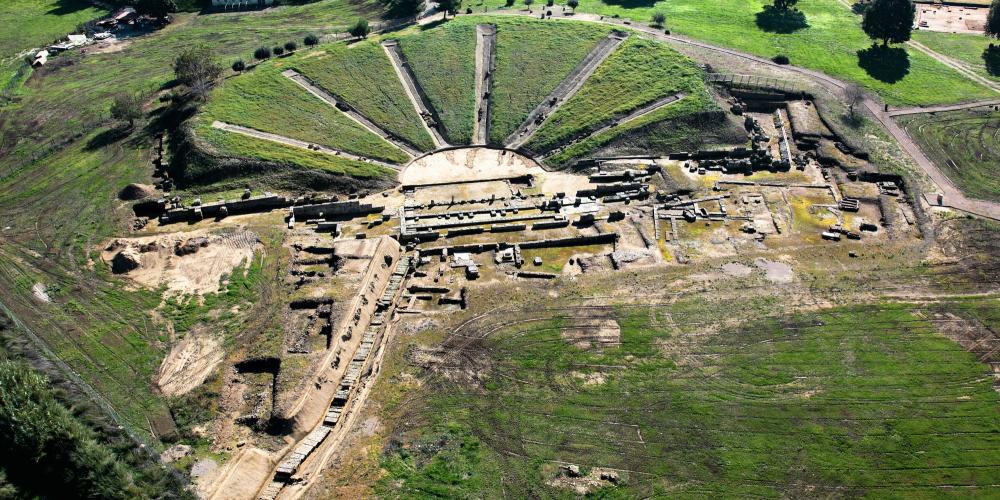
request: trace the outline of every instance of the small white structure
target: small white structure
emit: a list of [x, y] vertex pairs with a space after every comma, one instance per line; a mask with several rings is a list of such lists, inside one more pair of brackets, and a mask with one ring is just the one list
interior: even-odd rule
[[34, 67], [39, 67], [47, 63], [47, 59], [49, 55], [48, 51], [43, 49], [36, 53], [33, 60], [32, 65]]

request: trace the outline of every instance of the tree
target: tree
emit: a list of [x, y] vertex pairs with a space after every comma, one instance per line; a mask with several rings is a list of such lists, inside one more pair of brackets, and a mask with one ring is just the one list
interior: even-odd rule
[[304, 37], [304, 44], [307, 46], [314, 46], [318, 44], [319, 43], [319, 39], [316, 35], [312, 34], [310, 34]]
[[357, 38], [366, 38], [371, 31], [368, 21], [365, 19], [361, 18], [350, 28], [349, 33], [353, 36]]
[[440, 0], [438, 3], [439, 7], [444, 13], [444, 17], [447, 17], [448, 14], [457, 14], [461, 6], [461, 0]]
[[276, 56], [280, 56], [284, 54], [284, 50], [282, 46], [275, 46], [272, 50], [273, 54]]
[[392, 17], [407, 17], [417, 15], [424, 11], [425, 7], [424, 0], [389, 0], [390, 9]]
[[915, 8], [911, 0], [873, 0], [864, 13], [862, 27], [866, 34], [873, 40], [881, 40], [884, 48], [890, 43], [902, 43], [910, 39], [915, 13]]
[[253, 57], [258, 60], [261, 61], [265, 60], [271, 57], [271, 49], [263, 46], [256, 49], [253, 54]]
[[1000, 0], [993, 0], [987, 18], [985, 29], [985, 35], [994, 38], [1000, 38]]
[[664, 25], [666, 17], [664, 13], [660, 12], [656, 12], [652, 14], [651, 19], [654, 26], [661, 27]]
[[796, 4], [797, 4], [798, 0], [774, 0], [773, 3], [774, 7], [781, 10], [788, 10]]
[[579, 0], [568, 0], [567, 2], [567, 6], [569, 6], [574, 12], [575, 14], [575, 9], [577, 8], [579, 4]]
[[177, 11], [177, 6], [174, 0], [138, 0], [135, 4], [136, 13], [143, 15], [147, 15], [159, 18], [167, 17], [169, 13]]
[[243, 72], [246, 68], [246, 64], [245, 63], [242, 59], [237, 59], [232, 65], [232, 70], [235, 72], [239, 72], [239, 73]]
[[[515, 1], [516, 0], [505, 0], [505, 6], [507, 7], [511, 7], [514, 5]], [[572, 0], [575, 1], [577, 0]]]
[[861, 103], [864, 97], [863, 89], [858, 84], [850, 83], [844, 89], [844, 93], [845, 101], [848, 106], [849, 115], [851, 119], [856, 119], [856, 106]]
[[528, 9], [529, 13], [531, 12], [531, 5], [535, 2], [532, 0], [523, 0], [523, 2]]
[[294, 52], [298, 47], [295, 41], [289, 41], [284, 44], [284, 49], [289, 52]]
[[125, 123], [130, 130], [134, 125], [135, 121], [142, 116], [142, 99], [139, 94], [126, 92], [123, 92], [116, 95], [113, 99], [110, 109], [110, 113], [113, 119], [121, 123]]
[[175, 59], [174, 66], [175, 74], [178, 81], [187, 86], [196, 97], [204, 98], [223, 72], [223, 68], [214, 61], [214, 52], [207, 46], [203, 45], [186, 49]]

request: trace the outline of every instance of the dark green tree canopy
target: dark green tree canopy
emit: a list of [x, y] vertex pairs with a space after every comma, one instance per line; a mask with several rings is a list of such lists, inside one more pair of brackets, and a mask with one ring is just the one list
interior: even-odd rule
[[864, 12], [862, 27], [866, 34], [873, 40], [882, 41], [884, 46], [890, 43], [902, 43], [910, 39], [915, 13], [914, 4], [909, 0], [873, 0]]
[[223, 72], [223, 67], [216, 63], [214, 59], [214, 52], [207, 46], [203, 45], [186, 49], [175, 60], [174, 65], [175, 75], [179, 83], [186, 85], [194, 96], [204, 98]]
[[140, 14], [153, 16], [156, 17], [166, 17], [169, 13], [177, 11], [177, 6], [174, 0], [138, 0], [135, 5], [136, 12]]
[[1000, 38], [1000, 0], [993, 0], [987, 18], [985, 29], [986, 36], [996, 38]]
[[798, 3], [798, 0], [774, 0], [773, 4], [775, 8], [783, 10], [787, 10], [794, 6]]
[[362, 18], [357, 21], [351, 28], [348, 33], [357, 38], [366, 38], [371, 31], [371, 29], [367, 20]]
[[438, 2], [439, 6], [439, 9], [445, 12], [445, 17], [448, 14], [457, 14], [461, 6], [461, 0], [442, 0]]

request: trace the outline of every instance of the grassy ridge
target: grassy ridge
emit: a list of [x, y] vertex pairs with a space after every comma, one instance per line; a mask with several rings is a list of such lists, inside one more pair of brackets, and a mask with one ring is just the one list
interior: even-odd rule
[[[404, 163], [409, 159], [401, 150], [360, 125], [335, 108], [280, 74], [285, 66], [280, 64], [265, 64], [246, 74], [231, 78], [213, 92], [198, 118], [200, 132], [209, 127], [213, 121], [218, 120], [329, 147], [391, 162]], [[214, 134], [207, 137], [218, 137]]]
[[627, 40], [602, 64], [573, 97], [560, 107], [536, 132], [524, 147], [529, 150], [538, 152], [550, 150], [572, 137], [598, 126], [604, 122], [624, 115], [659, 98], [681, 91], [694, 92], [704, 88], [700, 71], [693, 62], [663, 44], [633, 35]]
[[198, 131], [198, 136], [207, 142], [222, 155], [260, 160], [284, 165], [305, 167], [354, 177], [369, 178], [386, 176], [390, 173], [387, 169], [365, 162], [356, 161], [333, 155], [299, 148], [211, 128], [204, 128]]
[[977, 198], [1000, 201], [1000, 130], [1000, 113], [982, 110], [965, 110], [927, 115], [903, 116], [899, 118], [900, 123], [908, 133], [932, 159], [965, 194]]
[[377, 42], [362, 42], [349, 47], [344, 44], [334, 44], [324, 47], [324, 52], [310, 54], [295, 61], [292, 65], [301, 73], [323, 88], [339, 96], [365, 116], [386, 130], [421, 150], [434, 150], [433, 140], [421, 123], [422, 119], [416, 112], [383, 49]]
[[644, 116], [581, 141], [546, 159], [545, 163], [555, 167], [562, 167], [574, 159], [593, 155], [600, 150], [610, 148], [625, 148], [620, 154], [648, 154], [665, 153], [702, 148], [707, 145], [719, 144], [732, 145], [740, 142], [741, 131], [736, 129], [721, 115], [721, 111], [706, 91], [702, 91], [688, 96]]
[[[959, 102], [993, 97], [993, 93], [919, 51], [901, 46], [906, 55], [893, 62], [906, 71], [888, 71], [885, 64], [874, 64], [881, 77], [874, 77], [859, 66], [858, 52], [871, 46], [871, 42], [860, 28], [860, 17], [852, 13], [847, 2], [836, 0], [813, 0], [800, 2], [796, 7], [805, 14], [805, 26], [790, 33], [766, 31], [757, 25], [757, 15], [770, 0], [663, 0], [644, 2], [621, 2], [610, 0], [580, 0], [579, 12], [626, 18], [648, 23], [655, 12], [666, 14], [666, 26], [671, 32], [768, 58], [781, 54], [788, 56], [792, 64], [823, 72], [836, 77], [855, 81], [880, 95], [891, 105], [922, 105]], [[482, 3], [493, 10], [503, 6], [504, 0], [487, 0]], [[536, 1], [533, 9], [537, 13], [541, 8]], [[523, 8], [522, 1], [517, 0], [517, 8]], [[552, 9], [554, 14], [561, 12], [557, 7]], [[886, 78], [886, 73], [898, 75]]]
[[490, 143], [501, 143], [526, 119], [528, 114], [553, 90], [610, 30], [608, 26], [586, 23], [565, 23], [555, 24], [537, 20], [519, 19], [504, 19], [495, 21], [498, 27], [496, 39], [496, 67], [491, 95], [491, 116]]
[[[987, 495], [1000, 476], [1000, 419], [990, 380], [982, 376], [985, 366], [904, 304], [821, 311], [775, 321], [759, 321], [706, 337], [701, 324], [662, 328], [647, 308], [619, 311], [621, 346], [582, 350], [561, 337], [568, 319], [554, 318], [491, 333], [490, 341], [475, 353], [475, 381], [448, 383], [443, 376], [426, 385], [422, 430], [410, 434], [410, 440], [388, 450], [382, 465], [389, 474], [378, 484], [384, 497], [436, 492], [465, 497], [491, 497], [502, 493], [518, 497], [561, 497], [569, 492], [549, 485], [563, 463], [579, 464], [583, 474], [598, 466], [617, 469], [621, 480], [595, 496], [617, 498], [653, 497], [752, 496], [776, 497], [834, 491], [847, 496], [910, 497], [937, 496], [942, 485], [972, 486], [964, 491]], [[705, 315], [694, 303], [680, 303], [661, 313]]]
[[444, 126], [446, 138], [452, 144], [471, 144], [474, 121], [475, 93], [475, 50], [476, 46], [475, 23], [473, 19], [460, 18], [416, 34], [408, 35], [399, 38], [401, 49], [410, 67]]

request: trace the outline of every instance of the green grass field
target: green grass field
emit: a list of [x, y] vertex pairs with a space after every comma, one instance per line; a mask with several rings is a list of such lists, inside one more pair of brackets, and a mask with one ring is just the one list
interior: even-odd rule
[[691, 92], [703, 91], [704, 85], [701, 79], [701, 72], [694, 63], [664, 44], [634, 36], [628, 39], [600, 66], [575, 95], [562, 105], [536, 132], [524, 148], [536, 152], [547, 151], [575, 136], [597, 127], [605, 122], [622, 116], [659, 98], [682, 91]]
[[985, 52], [992, 40], [982, 35], [968, 34], [945, 33], [926, 31], [916, 31], [912, 34], [914, 40], [939, 53], [960, 61], [978, 74], [985, 77], [1000, 81], [1000, 52], [988, 61]]
[[6, 58], [28, 49], [44, 46], [74, 32], [77, 26], [105, 15], [108, 11], [95, 7], [92, 2], [85, 0], [5, 0], [0, 6], [0, 25], [7, 27], [0, 34], [0, 58]]
[[363, 42], [349, 46], [340, 43], [323, 46], [323, 52], [310, 54], [297, 58], [291, 65], [318, 85], [340, 97], [361, 113], [386, 130], [421, 150], [434, 150], [433, 140], [421, 123], [421, 117], [417, 114], [382, 47], [377, 42]]
[[[621, 329], [620, 346], [581, 348], [562, 337], [578, 310], [497, 330], [491, 321], [489, 338], [458, 358], [467, 361], [472, 378], [433, 376], [423, 382], [420, 398], [408, 398], [408, 434], [388, 448], [381, 465], [388, 472], [376, 490], [385, 497], [509, 497], [569, 498], [572, 490], [553, 487], [561, 464], [578, 464], [583, 475], [598, 467], [616, 470], [620, 481], [589, 494], [596, 498], [672, 497], [825, 497], [930, 498], [951, 492], [988, 498], [1000, 476], [1000, 418], [988, 366], [939, 333], [935, 324], [911, 305], [884, 304], [822, 311], [772, 320], [759, 320], [717, 331], [707, 325], [702, 304], [685, 301], [660, 309], [641, 306], [613, 310]], [[977, 311], [955, 306], [963, 317], [975, 317], [997, 306], [989, 299]], [[662, 326], [669, 312], [674, 327]]]
[[526, 19], [501, 19], [495, 21], [498, 27], [496, 42], [496, 67], [491, 98], [491, 115], [490, 142], [500, 144], [526, 119], [528, 114], [553, 90], [610, 30], [607, 26], [581, 23], [565, 24], [556, 24]]
[[1000, 201], [1000, 113], [981, 110], [966, 110], [928, 115], [899, 116], [899, 121], [906, 131], [963, 192], [972, 197], [996, 201]]
[[197, 131], [199, 137], [207, 142], [222, 155], [259, 160], [290, 166], [297, 166], [363, 178], [384, 177], [391, 173], [388, 169], [368, 163], [348, 159], [324, 153], [312, 151], [211, 128], [203, 128]]
[[545, 159], [546, 164], [558, 168], [577, 158], [595, 156], [643, 154], [666, 154], [671, 152], [704, 149], [720, 146], [732, 146], [745, 143], [745, 132], [726, 120], [718, 107], [706, 91], [702, 91], [688, 96], [642, 117], [579, 142]]
[[415, 34], [404, 35], [399, 38], [401, 49], [414, 74], [444, 126], [446, 138], [452, 144], [471, 144], [474, 121], [475, 93], [475, 22], [471, 19], [457, 19], [436, 27], [431, 27]]
[[[217, 120], [309, 142], [325, 145], [337, 149], [391, 162], [404, 163], [410, 158], [401, 150], [377, 135], [366, 129], [339, 110], [312, 94], [281, 74], [286, 67], [282, 59], [269, 64], [263, 64], [245, 74], [229, 79], [213, 92], [198, 118], [197, 131], [201, 133]], [[207, 137], [218, 137], [214, 134]]]
[[[648, 23], [653, 13], [660, 12], [666, 15], [665, 27], [673, 33], [770, 58], [781, 53], [788, 56], [792, 64], [824, 72], [833, 76], [855, 81], [880, 95], [891, 105], [921, 105], [958, 102], [993, 97], [992, 91], [965, 79], [962, 75], [914, 49], [909, 49], [886, 62], [872, 61], [874, 69], [871, 75], [859, 66], [858, 52], [870, 47], [871, 43], [860, 28], [860, 17], [852, 13], [848, 3], [835, 0], [813, 0], [796, 5], [804, 13], [806, 26], [789, 33], [782, 33], [773, 28], [767, 31], [758, 26], [756, 16], [771, 2], [762, 0], [721, 0], [710, 2], [702, 0], [664, 0], [644, 2], [621, 2], [598, 0], [581, 0], [577, 12], [620, 17]], [[502, 0], [475, 1], [470, 5], [477, 13], [486, 5], [492, 12], [504, 4]], [[537, 3], [532, 7], [535, 13], [541, 12], [542, 6]], [[553, 14], [561, 13], [560, 7], [552, 7]], [[514, 8], [525, 8], [519, 0]]]

